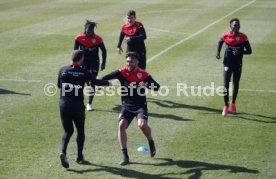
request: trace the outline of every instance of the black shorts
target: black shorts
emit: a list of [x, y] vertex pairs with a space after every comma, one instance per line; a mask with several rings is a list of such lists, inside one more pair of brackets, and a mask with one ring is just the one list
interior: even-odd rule
[[148, 110], [146, 105], [143, 106], [136, 109], [138, 110], [131, 111], [125, 108], [127, 107], [123, 106], [122, 107], [121, 112], [119, 116], [119, 122], [122, 119], [124, 119], [128, 121], [128, 124], [130, 124], [135, 116], [137, 119], [141, 119], [148, 120]]

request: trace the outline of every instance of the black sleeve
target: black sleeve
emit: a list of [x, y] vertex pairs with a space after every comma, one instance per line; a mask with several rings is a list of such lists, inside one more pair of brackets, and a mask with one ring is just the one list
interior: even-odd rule
[[106, 60], [107, 54], [106, 48], [104, 44], [105, 43], [101, 43], [99, 46], [100, 50], [101, 48], [102, 54], [102, 64], [106, 65], [104, 64], [106, 64]]
[[78, 50], [80, 46], [80, 44], [76, 39], [74, 45], [74, 50]]
[[119, 37], [119, 39], [118, 43], [117, 48], [121, 48], [122, 43], [125, 36], [125, 35], [122, 30]]
[[97, 79], [96, 78], [95, 76], [88, 72], [87, 73], [88, 81], [92, 82], [94, 85], [101, 86], [109, 86], [109, 82], [105, 80], [101, 80]]
[[101, 78], [102, 80], [106, 80], [119, 79], [121, 75], [119, 70], [117, 70], [115, 71], [110, 73], [106, 75]]
[[59, 89], [60, 87], [61, 89], [61, 78], [60, 80], [61, 76], [61, 68], [58, 73], [57, 85]]
[[243, 53], [244, 55], [248, 55], [252, 54], [252, 49], [250, 44], [248, 40], [244, 42], [245, 44], [244, 45], [244, 49]]
[[220, 54], [224, 41], [221, 39], [220, 39], [217, 45], [217, 47], [216, 56], [220, 56]]
[[137, 36], [130, 36], [131, 41], [135, 42], [136, 41], [142, 41], [146, 39], [147, 38], [145, 30], [143, 26], [139, 29], [139, 32]]
[[143, 81], [146, 82], [146, 87], [155, 91], [158, 91], [160, 87], [160, 85], [150, 76], [149, 76]]

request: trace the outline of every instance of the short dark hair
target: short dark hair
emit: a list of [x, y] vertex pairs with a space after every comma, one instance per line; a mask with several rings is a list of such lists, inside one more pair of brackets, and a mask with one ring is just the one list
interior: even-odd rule
[[130, 10], [127, 12], [127, 16], [132, 16], [132, 14], [135, 18], [136, 16], [136, 12], [134, 10]]
[[237, 18], [234, 18], [230, 20], [230, 24], [233, 24], [231, 23], [235, 21], [239, 22], [241, 21]]
[[137, 52], [127, 52], [126, 54], [126, 58], [129, 57], [130, 57], [134, 58], [138, 60], [140, 56], [139, 55]]
[[84, 56], [84, 51], [82, 50], [73, 50], [72, 55], [72, 61], [75, 62], [79, 62], [82, 57]]

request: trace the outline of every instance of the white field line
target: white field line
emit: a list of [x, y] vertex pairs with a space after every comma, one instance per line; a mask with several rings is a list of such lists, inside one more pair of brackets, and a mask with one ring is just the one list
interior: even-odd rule
[[170, 12], [168, 13], [172, 12], [176, 12], [191, 11], [197, 11], [202, 9], [198, 8], [187, 8], [189, 9], [185, 8], [187, 9], [177, 9], [171, 10], [173, 9], [167, 10], [158, 10], [154, 11], [142, 12], [139, 13], [139, 17], [141, 15], [145, 15], [157, 13], [161, 13]]
[[180, 32], [172, 31], [163, 29], [155, 28], [148, 27], [146, 28], [152, 30], [156, 31], [170, 33], [177, 34], [190, 35], [193, 33]]
[[148, 59], [147, 62], [148, 63], [156, 59], [162, 55], [175, 47], [192, 38], [200, 34], [208, 29], [213, 26], [217, 24], [226, 18], [233, 14], [250, 5], [256, 1], [257, 0], [253, 0], [243, 5], [229, 13], [222, 17], [210, 24], [206, 26], [194, 33], [193, 33], [187, 37], [186, 37], [182, 39], [176, 43], [163, 50], [157, 54]]
[[0, 81], [5, 81], [18, 82], [33, 83], [39, 83], [43, 81], [41, 80], [31, 80], [17, 79], [0, 79]]

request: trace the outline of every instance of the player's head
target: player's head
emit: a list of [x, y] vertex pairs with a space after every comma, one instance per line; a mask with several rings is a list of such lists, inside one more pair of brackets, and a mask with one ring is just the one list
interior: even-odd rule
[[240, 20], [238, 18], [234, 18], [230, 20], [230, 27], [232, 32], [234, 33], [239, 32], [240, 26]]
[[134, 70], [138, 67], [139, 59], [139, 54], [135, 52], [128, 52], [126, 55], [126, 65], [129, 71], [133, 71]]
[[94, 28], [97, 27], [97, 23], [95, 22], [91, 22], [93, 21], [86, 20], [85, 27], [84, 35], [85, 34], [88, 36], [94, 35]]
[[72, 61], [73, 63], [77, 63], [81, 65], [83, 63], [84, 57], [84, 51], [82, 50], [73, 50], [72, 55]]
[[129, 10], [127, 13], [127, 22], [131, 25], [133, 25], [135, 23], [136, 19], [136, 12], [133, 10]]

